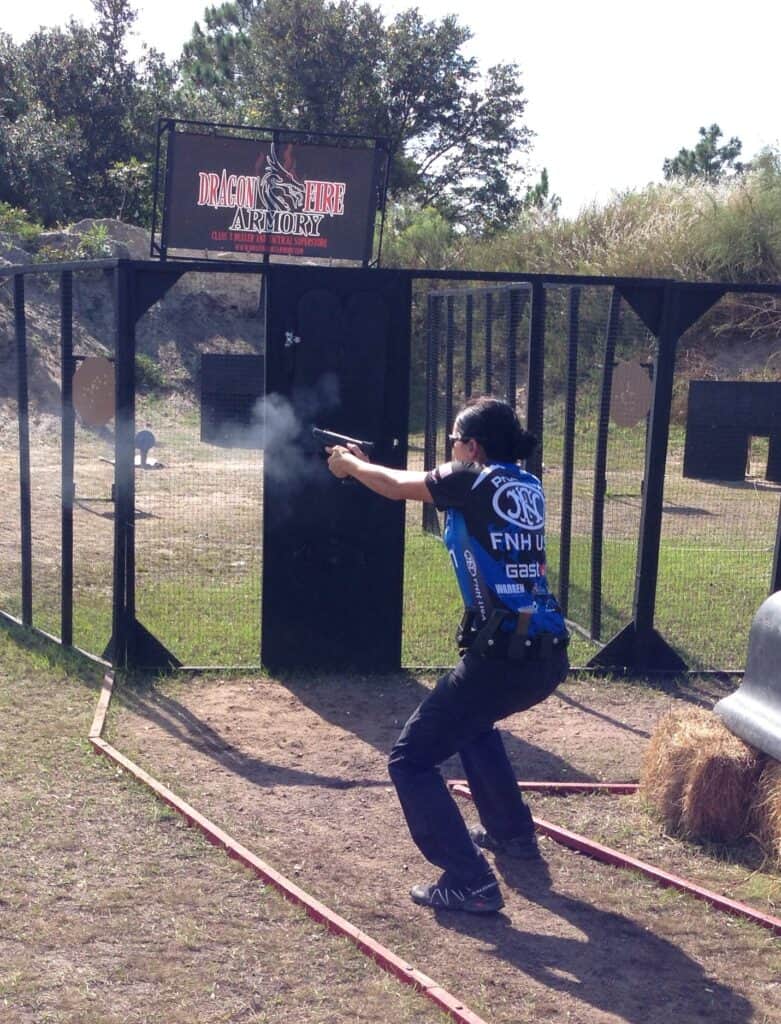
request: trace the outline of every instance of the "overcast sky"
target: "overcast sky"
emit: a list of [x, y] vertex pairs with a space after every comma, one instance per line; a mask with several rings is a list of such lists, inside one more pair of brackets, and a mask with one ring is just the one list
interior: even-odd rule
[[[781, 5], [775, 0], [747, 0], [728, 4], [719, 0], [661, 0], [641, 5], [625, 0], [535, 0], [420, 0], [416, 3], [386, 0], [377, 5], [389, 14], [416, 5], [425, 17], [437, 18], [452, 12], [474, 32], [469, 51], [484, 69], [499, 61], [519, 64], [527, 100], [527, 124], [537, 134], [531, 160], [535, 171], [547, 166], [552, 190], [563, 198], [562, 213], [573, 216], [590, 201], [604, 202], [612, 192], [661, 180], [663, 159], [697, 143], [698, 127], [719, 123], [726, 139], [735, 134], [744, 142], [743, 157], [750, 158], [764, 146], [781, 144], [781, 76], [778, 47], [781, 36]], [[178, 56], [195, 20], [202, 20], [205, 0], [137, 0], [137, 52], [143, 42], [164, 51], [170, 59]], [[0, 26], [19, 42], [41, 25], [63, 25], [70, 16], [89, 24], [94, 14], [89, 0], [39, 0], [28, 4], [5, 0]]]

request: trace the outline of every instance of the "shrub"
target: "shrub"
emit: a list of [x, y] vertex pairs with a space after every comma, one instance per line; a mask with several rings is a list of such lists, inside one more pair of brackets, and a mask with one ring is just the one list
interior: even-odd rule
[[41, 234], [43, 227], [40, 223], [31, 218], [25, 210], [15, 207], [5, 202], [0, 201], [0, 231], [10, 234], [24, 243], [30, 244], [35, 242]]
[[110, 258], [112, 254], [112, 246], [106, 224], [93, 223], [91, 227], [81, 236], [76, 247], [77, 258], [91, 259]]
[[159, 363], [150, 356], [142, 353], [137, 353], [135, 358], [136, 386], [140, 392], [151, 392], [163, 390], [166, 386], [165, 377]]

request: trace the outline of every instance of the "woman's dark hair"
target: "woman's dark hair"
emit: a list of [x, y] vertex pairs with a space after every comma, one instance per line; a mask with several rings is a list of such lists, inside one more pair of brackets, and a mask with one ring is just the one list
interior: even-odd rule
[[483, 396], [469, 402], [456, 417], [455, 430], [463, 439], [474, 439], [482, 445], [488, 459], [494, 461], [515, 462], [527, 459], [533, 452], [537, 444], [537, 438], [523, 428], [513, 408], [507, 402], [488, 396]]

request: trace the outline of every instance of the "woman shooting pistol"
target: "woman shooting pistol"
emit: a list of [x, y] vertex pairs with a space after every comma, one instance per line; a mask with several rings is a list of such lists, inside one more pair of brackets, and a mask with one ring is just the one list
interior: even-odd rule
[[[372, 464], [358, 446], [330, 448], [328, 467], [337, 478], [350, 477], [388, 499], [430, 502], [446, 514], [444, 536], [466, 608], [457, 636], [461, 657], [456, 667], [444, 675], [407, 721], [389, 757], [389, 768], [412, 838], [425, 857], [444, 872], [437, 882], [413, 886], [412, 900], [430, 907], [479, 913], [496, 912], [504, 905], [498, 882], [483, 852], [487, 850], [524, 859], [540, 858], [531, 813], [523, 800], [495, 722], [544, 701], [568, 674], [567, 633], [559, 605], [547, 589], [545, 551], [545, 503], [540, 481], [518, 465], [534, 451], [536, 439], [523, 429], [511, 405], [487, 396], [469, 403], [456, 417], [451, 437], [453, 460], [429, 472], [400, 470]], [[437, 766], [458, 752], [482, 825], [468, 829]]]

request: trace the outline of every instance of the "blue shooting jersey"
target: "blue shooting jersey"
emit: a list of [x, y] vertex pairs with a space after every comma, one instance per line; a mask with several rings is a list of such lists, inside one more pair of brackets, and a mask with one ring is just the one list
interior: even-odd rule
[[545, 498], [540, 480], [514, 463], [495, 463], [485, 466], [474, 463], [452, 462], [438, 467], [426, 475], [426, 483], [437, 509], [446, 513], [443, 539], [452, 560], [465, 607], [474, 611], [476, 627], [486, 622], [494, 609], [532, 611], [528, 634], [530, 638], [539, 633], [565, 634], [566, 628], [559, 606], [547, 586], [545, 544]]

